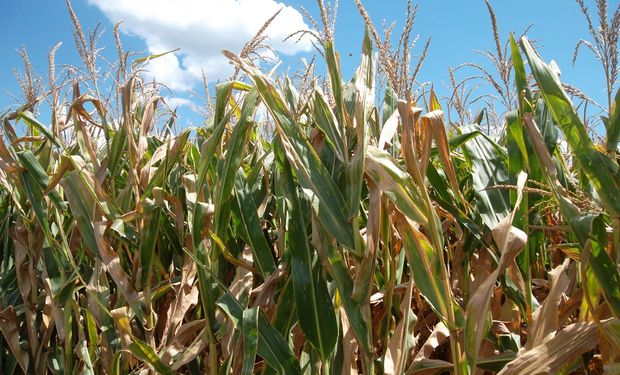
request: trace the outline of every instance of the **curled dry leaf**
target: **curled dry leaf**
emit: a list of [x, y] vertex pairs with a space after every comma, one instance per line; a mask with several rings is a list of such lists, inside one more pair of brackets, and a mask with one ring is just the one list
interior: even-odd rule
[[[522, 350], [516, 359], [508, 363], [505, 367], [498, 375], [529, 374], [551, 374], [556, 373], [583, 353], [594, 349], [599, 343], [599, 336], [597, 324], [593, 322], [580, 322], [569, 325], [554, 335], [548, 336], [540, 345], [528, 350]], [[617, 323], [618, 319], [611, 319], [601, 323], [605, 326], [612, 324]]]
[[94, 232], [100, 255], [107, 270], [116, 284], [119, 291], [129, 303], [137, 316], [141, 318], [142, 312], [139, 297], [129, 277], [122, 268], [118, 254], [116, 253], [105, 239], [104, 234], [106, 227], [106, 222], [99, 221], [94, 223]]
[[343, 370], [342, 374], [358, 375], [357, 362], [357, 358], [356, 354], [359, 346], [355, 337], [353, 330], [352, 330], [345, 311], [343, 307], [339, 308], [343, 338], [343, 364], [342, 366]]
[[492, 230], [493, 237], [501, 252], [499, 263], [497, 269], [487, 277], [474, 292], [467, 305], [467, 312], [465, 332], [466, 347], [470, 368], [475, 367], [481, 343], [488, 329], [487, 323], [488, 321], [487, 316], [491, 300], [493, 289], [499, 275], [505, 271], [525, 245], [527, 240], [527, 234], [520, 229], [512, 226], [513, 219], [520, 205], [525, 184], [527, 180], [527, 173], [521, 172], [518, 177], [517, 188], [517, 198], [514, 209], [510, 215], [502, 219]]
[[398, 127], [399, 119], [400, 117], [398, 111], [394, 111], [386, 121], [382, 128], [377, 146], [380, 149], [385, 149], [387, 145], [389, 145], [395, 134]]
[[461, 193], [455, 169], [450, 156], [450, 149], [445, 127], [443, 120], [443, 111], [439, 110], [435, 110], [422, 117], [425, 123], [425, 126], [430, 126], [432, 130], [439, 156], [450, 185], [454, 193], [462, 203], [466, 206], [465, 200]]
[[21, 339], [19, 334], [18, 323], [19, 321], [15, 310], [11, 305], [0, 312], [0, 329], [2, 332], [4, 337], [7, 342], [12, 353], [15, 357], [24, 373], [28, 373], [30, 359], [28, 354], [25, 350], [21, 348], [20, 343]]
[[148, 101], [145, 106], [144, 111], [139, 129], [138, 148], [137, 162], [141, 162], [146, 152], [147, 146], [147, 136], [151, 127], [153, 123], [153, 119], [158, 103], [162, 98], [159, 96], [153, 96]]
[[180, 325], [185, 315], [189, 309], [197, 304], [198, 300], [198, 288], [194, 283], [196, 276], [196, 264], [188, 257], [186, 257], [180, 284], [175, 289], [176, 297], [170, 306], [167, 313], [167, 322], [162, 335], [162, 345], [166, 344], [169, 337], [174, 337], [177, 333]]
[[450, 331], [444, 324], [440, 322], [435, 327], [425, 342], [417, 353], [413, 360], [411, 367], [415, 367], [417, 363], [419, 363], [430, 358], [435, 349], [444, 343], [450, 336]]
[[[248, 301], [254, 278], [253, 274], [245, 268], [238, 267], [235, 273], [235, 277], [231, 283], [230, 292], [238, 301]], [[222, 349], [225, 356], [229, 356], [233, 353], [234, 347], [233, 337], [235, 336], [234, 325], [229, 320], [225, 323], [228, 327], [221, 341]], [[245, 246], [243, 252], [242, 256], [244, 260], [250, 263], [252, 262], [252, 250], [250, 246]]]
[[561, 301], [562, 296], [570, 285], [570, 277], [566, 274], [569, 263], [568, 257], [563, 263], [549, 272], [551, 286], [547, 297], [539, 308], [532, 314], [532, 318], [528, 327], [528, 339], [525, 345], [526, 350], [532, 349], [542, 343], [546, 336], [554, 333], [559, 328], [559, 312], [558, 307]]
[[402, 317], [396, 328], [394, 334], [390, 339], [385, 357], [384, 366], [384, 373], [390, 375], [403, 373], [408, 360], [409, 348], [408, 343], [409, 336], [414, 334], [413, 327], [417, 321], [417, 317], [411, 310], [411, 306], [413, 290], [414, 285], [413, 280], [409, 280], [405, 294], [400, 307], [402, 313]]

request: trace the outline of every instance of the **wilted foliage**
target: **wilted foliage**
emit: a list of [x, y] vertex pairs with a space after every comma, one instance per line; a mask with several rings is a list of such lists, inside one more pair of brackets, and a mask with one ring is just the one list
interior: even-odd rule
[[[329, 95], [316, 85], [311, 66], [299, 77], [300, 91], [288, 77], [268, 77], [249, 60], [253, 47], [262, 45], [261, 33], [241, 56], [224, 51], [245, 81], [233, 80], [218, 84], [205, 126], [174, 130], [175, 117], [153, 86], [141, 82], [140, 65], [154, 56], [130, 61], [117, 36], [116, 95], [99, 96], [96, 50], [76, 25], [76, 39], [86, 57], [87, 78], [58, 81], [50, 52], [49, 126], [31, 112], [44, 96], [26, 97], [26, 106], [2, 115], [0, 145], [0, 367], [5, 373], [192, 373], [227, 374], [376, 373], [397, 374], [498, 372], [502, 374], [613, 372], [620, 367], [620, 177], [616, 153], [620, 123], [620, 105], [611, 105], [606, 123], [606, 145], [594, 143], [553, 68], [544, 63], [528, 39], [510, 37], [498, 60], [513, 77], [500, 70], [502, 91], [514, 83], [515, 108], [506, 114], [501, 138], [492, 138], [480, 129], [480, 122], [445, 124], [441, 104], [433, 91], [424, 97], [425, 109], [410, 95], [417, 69], [403, 66], [390, 73], [390, 60], [409, 54], [410, 40], [400, 41], [396, 53], [369, 28], [363, 41], [360, 65], [350, 82], [342, 78], [326, 8], [321, 1], [327, 25], [317, 43], [326, 62]], [[387, 79], [386, 92], [378, 93], [377, 42]], [[258, 106], [265, 106], [272, 131], [265, 131], [257, 118]]]

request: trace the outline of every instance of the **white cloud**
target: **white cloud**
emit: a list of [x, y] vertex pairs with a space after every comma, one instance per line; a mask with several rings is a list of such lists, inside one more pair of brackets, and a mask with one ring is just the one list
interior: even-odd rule
[[296, 44], [292, 41], [282, 41], [293, 32], [309, 28], [298, 11], [275, 0], [163, 0], [88, 0], [96, 6], [114, 23], [123, 19], [122, 31], [139, 37], [145, 41], [149, 52], [154, 54], [180, 48], [181, 51], [158, 58], [148, 64], [149, 78], [155, 78], [175, 90], [188, 90], [201, 80], [201, 71], [203, 69], [209, 81], [213, 81], [227, 78], [233, 70], [221, 53], [224, 48], [238, 53], [246, 42], [252, 38], [264, 23], [269, 18], [279, 9], [284, 8], [267, 30], [271, 45], [277, 53], [292, 55], [298, 52], [310, 50], [311, 45], [308, 39]]
[[192, 108], [195, 107], [195, 103], [189, 99], [181, 97], [165, 97], [164, 99], [168, 105], [172, 108], [188, 107]]

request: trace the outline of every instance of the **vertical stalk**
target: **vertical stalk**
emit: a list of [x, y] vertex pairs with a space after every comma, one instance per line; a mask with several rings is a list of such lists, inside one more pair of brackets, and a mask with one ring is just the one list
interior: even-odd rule
[[424, 196], [427, 207], [427, 212], [429, 220], [429, 231], [431, 235], [431, 241], [438, 254], [442, 266], [440, 277], [445, 286], [448, 293], [446, 297], [448, 328], [450, 332], [450, 345], [454, 368], [454, 373], [458, 375], [464, 375], [468, 373], [462, 361], [463, 356], [459, 341], [459, 334], [454, 313], [454, 300], [452, 290], [449, 279], [448, 274], [442, 241], [439, 235], [441, 228], [438, 224], [434, 214], [432, 204], [426, 186], [422, 185], [421, 190]]
[[146, 341], [150, 346], [155, 347], [155, 343], [154, 334], [155, 324], [153, 315], [152, 304], [152, 298], [151, 294], [150, 279], [145, 286], [144, 290], [144, 294], [146, 306], [146, 314], [145, 318], [146, 320], [145, 335]]
[[424, 136], [431, 137], [430, 133], [421, 133], [415, 136], [415, 125], [418, 120], [411, 102], [399, 103], [399, 109], [402, 119], [404, 131], [403, 152], [406, 163], [407, 170], [412, 177], [419, 189], [427, 218], [431, 244], [437, 253], [441, 267], [439, 276], [446, 289], [448, 295], [445, 296], [447, 321], [450, 332], [450, 344], [455, 374], [459, 375], [467, 373], [466, 364], [462, 363], [463, 356], [461, 348], [458, 341], [459, 337], [456, 319], [454, 311], [454, 299], [448, 275], [447, 264], [444, 253], [444, 248], [443, 241], [441, 236], [442, 230], [434, 209], [433, 204], [426, 185], [425, 171], [421, 170], [423, 155], [420, 155], [416, 147], [416, 142], [421, 143], [424, 141], [418, 138]]
[[616, 252], [615, 253], [616, 263], [616, 267], [620, 262], [620, 217], [617, 217], [612, 219], [613, 236], [613, 246], [612, 251]]
[[374, 364], [374, 360], [371, 355], [365, 354], [364, 353], [363, 362], [363, 373], [366, 374], [371, 374], [371, 375], [375, 374]]
[[[213, 340], [209, 339], [211, 340], [209, 344], [209, 374], [212, 375], [218, 375], [218, 359], [217, 361], [218, 356], [216, 343]], [[211, 331], [210, 328], [209, 331]]]
[[331, 364], [329, 360], [325, 360], [321, 362], [321, 374], [326, 375], [330, 375], [331, 371], [330, 364], [331, 366]]

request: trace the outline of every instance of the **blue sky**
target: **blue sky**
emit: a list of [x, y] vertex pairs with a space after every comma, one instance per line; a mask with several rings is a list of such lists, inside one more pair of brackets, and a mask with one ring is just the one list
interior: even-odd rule
[[[285, 5], [290, 6], [278, 17], [270, 34], [277, 51], [287, 65], [299, 66], [299, 58], [310, 55], [308, 43], [295, 46], [281, 42], [284, 35], [306, 25], [297, 10], [301, 5], [316, 17], [317, 8], [314, 0], [288, 0], [280, 2], [273, 0], [178, 0], [182, 6], [171, 8], [166, 0], [73, 0], [73, 6], [85, 29], [92, 29], [98, 22], [106, 29], [100, 42], [103, 57], [113, 58], [115, 51], [112, 35], [113, 23], [120, 18], [126, 19], [123, 37], [125, 46], [143, 55], [179, 47], [181, 51], [178, 57], [170, 55], [151, 69], [154, 75], [176, 89], [163, 95], [180, 105], [196, 99], [187, 93], [191, 89], [199, 90], [199, 70], [204, 69], [213, 81], [227, 76], [230, 68], [218, 57], [222, 47], [236, 51], [258, 28], [273, 10]], [[580, 38], [588, 38], [586, 26], [577, 4], [571, 0], [492, 0], [500, 26], [502, 40], [512, 31], [519, 33], [532, 24], [528, 37], [540, 40], [540, 52], [545, 62], [554, 59], [562, 69], [562, 80], [579, 88], [601, 104], [606, 103], [603, 70], [590, 53], [583, 53], [573, 68], [571, 62], [574, 46]], [[47, 52], [58, 42], [64, 43], [57, 54], [57, 65], [79, 63], [71, 32], [71, 22], [63, 0], [3, 0], [0, 28], [0, 46], [4, 52], [0, 64], [0, 111], [18, 104], [7, 92], [19, 92], [12, 70], [21, 64], [16, 49], [26, 45], [35, 70], [45, 76], [47, 71]], [[425, 39], [432, 35], [431, 46], [419, 79], [432, 82], [439, 95], [448, 95], [448, 69], [465, 62], [486, 63], [485, 59], [473, 51], [494, 48], [489, 17], [483, 0], [420, 0], [414, 32], [420, 36], [419, 53]], [[352, 0], [341, 0], [336, 27], [336, 47], [340, 51], [343, 72], [346, 77], [351, 76], [358, 62], [364, 27], [360, 16]], [[376, 25], [396, 21], [396, 30], [402, 27], [407, 2], [399, 0], [365, 0], [364, 3]], [[615, 9], [618, 1], [611, 0], [610, 8]]]

